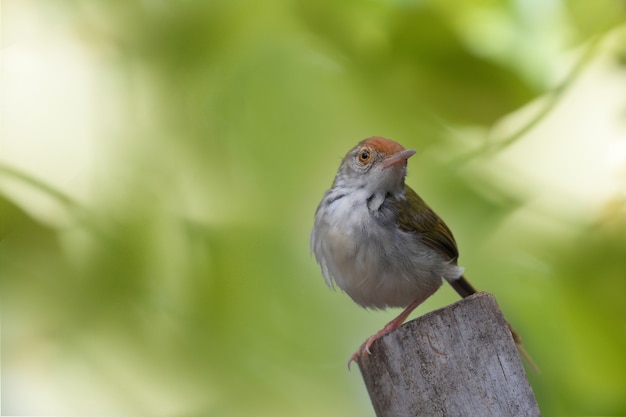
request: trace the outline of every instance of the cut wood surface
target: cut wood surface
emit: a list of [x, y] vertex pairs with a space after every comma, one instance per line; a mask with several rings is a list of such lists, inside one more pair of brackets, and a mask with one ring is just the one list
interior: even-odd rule
[[486, 293], [478, 293], [445, 308], [432, 312], [407, 323], [375, 342], [371, 349], [372, 354], [359, 360], [359, 367], [376, 413], [378, 417], [447, 416], [485, 417], [494, 416], [540, 416], [540, 412], [507, 324], [493, 296]]

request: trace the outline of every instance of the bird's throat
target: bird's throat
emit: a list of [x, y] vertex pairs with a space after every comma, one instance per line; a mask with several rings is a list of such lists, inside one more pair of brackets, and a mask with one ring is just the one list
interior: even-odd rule
[[374, 193], [368, 197], [366, 201], [368, 209], [371, 212], [377, 212], [385, 201], [388, 195], [388, 193]]

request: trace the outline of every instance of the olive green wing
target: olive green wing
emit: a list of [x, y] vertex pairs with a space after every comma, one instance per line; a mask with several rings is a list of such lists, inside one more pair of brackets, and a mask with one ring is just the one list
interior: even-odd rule
[[450, 230], [443, 221], [419, 196], [415, 191], [408, 186], [405, 186], [406, 192], [406, 200], [410, 207], [409, 211], [400, 208], [405, 202], [393, 199], [393, 203], [399, 214], [398, 221], [399, 228], [404, 231], [417, 234], [420, 239], [423, 243], [439, 252], [451, 260], [456, 260], [458, 257], [458, 251], [456, 243]]

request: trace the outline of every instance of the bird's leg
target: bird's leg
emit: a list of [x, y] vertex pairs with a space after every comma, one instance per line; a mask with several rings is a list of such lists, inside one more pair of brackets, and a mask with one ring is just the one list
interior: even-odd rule
[[352, 361], [356, 362], [360, 357], [371, 354], [370, 349], [371, 345], [379, 338], [401, 326], [414, 309], [418, 307], [425, 299], [421, 297], [414, 301], [407, 307], [395, 318], [388, 323], [379, 331], [367, 339], [365, 341], [360, 347], [351, 357], [348, 363], [349, 368]]

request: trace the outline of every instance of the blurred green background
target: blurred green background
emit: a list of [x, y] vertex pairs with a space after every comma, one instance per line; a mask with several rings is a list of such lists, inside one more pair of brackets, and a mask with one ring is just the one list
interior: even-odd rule
[[[457, 238], [466, 274], [477, 288], [493, 293], [543, 372], [528, 375], [544, 415], [626, 415], [626, 6], [623, 1], [377, 0], [344, 2], [296, 0], [249, 1], [135, 0], [99, 2], [83, 0], [2, 1], [2, 141], [0, 151], [0, 263], [2, 314], [2, 415], [288, 416], [374, 416], [358, 371], [346, 369], [346, 361], [359, 344], [398, 312], [363, 311], [346, 296], [327, 289], [307, 243], [314, 212], [344, 153], [361, 139], [379, 134], [419, 151], [410, 161], [408, 181], [448, 223]], [[457, 296], [445, 285], [417, 314], [456, 302]]]

